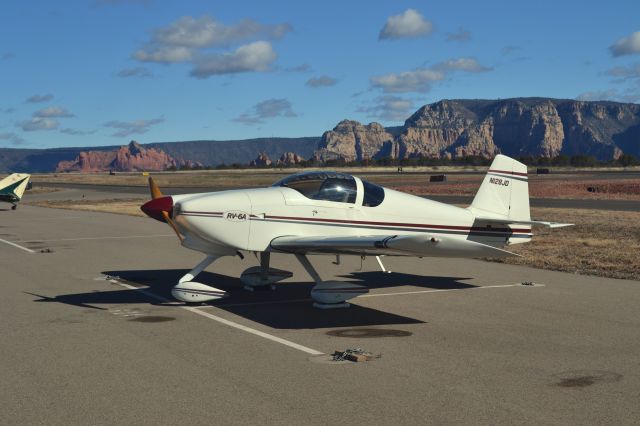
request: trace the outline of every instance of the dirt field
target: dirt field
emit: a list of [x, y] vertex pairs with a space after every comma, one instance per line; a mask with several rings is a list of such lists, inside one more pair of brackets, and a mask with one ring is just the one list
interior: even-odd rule
[[[614, 173], [607, 169], [594, 169], [589, 171], [561, 170], [557, 174], [543, 175], [529, 174], [530, 197], [535, 198], [551, 198], [640, 200], [640, 175], [636, 169], [620, 170]], [[340, 170], [387, 187], [418, 195], [474, 195], [482, 181], [486, 167], [453, 168], [423, 167], [421, 168], [405, 168], [405, 173], [397, 173], [396, 169], [386, 168], [346, 168]], [[267, 186], [299, 169], [245, 169], [239, 170], [152, 173], [153, 178], [160, 187], [199, 187], [217, 190], [236, 188]], [[140, 173], [96, 174], [63, 173], [34, 175], [33, 180], [36, 186], [38, 182], [131, 186], [147, 186], [147, 177]], [[435, 174], [447, 174], [447, 182], [429, 183], [429, 177]]]
[[70, 210], [91, 211], [119, 214], [144, 217], [146, 215], [140, 210], [140, 206], [149, 200], [140, 198], [140, 199], [133, 198], [131, 199], [123, 199], [89, 200], [72, 200], [49, 201], [30, 201], [25, 204], [27, 204], [45, 207]]
[[[640, 200], [640, 179], [604, 179], [600, 177], [593, 177], [582, 175], [569, 175], [548, 177], [530, 176], [529, 184], [530, 198], [600, 199]], [[398, 190], [418, 195], [474, 195], [477, 191], [483, 177], [478, 175], [472, 176], [462, 176], [458, 175], [452, 177], [443, 183], [426, 183], [412, 185], [403, 183], [389, 186]]]
[[640, 280], [640, 228], [639, 223], [640, 215], [636, 212], [628, 212], [597, 210], [581, 210], [538, 208], [532, 208], [532, 218], [553, 220], [557, 222], [574, 223], [576, 226], [558, 229], [534, 228], [534, 237], [531, 243], [510, 246], [505, 249], [524, 256], [519, 258], [512, 257], [503, 259], [496, 259], [497, 262], [526, 265], [542, 269], [547, 269], [614, 278]]

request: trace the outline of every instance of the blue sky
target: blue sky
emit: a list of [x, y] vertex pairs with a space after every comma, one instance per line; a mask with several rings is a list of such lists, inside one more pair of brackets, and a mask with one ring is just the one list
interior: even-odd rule
[[397, 126], [420, 106], [446, 98], [500, 98], [530, 96], [640, 102], [640, 4], [637, 0], [600, 2], [586, 1], [486, 2], [455, 1], [250, 1], [70, 0], [62, 2], [4, 0], [0, 6], [0, 146], [20, 148], [120, 145], [134, 139], [142, 143], [205, 139], [239, 139], [276, 136], [318, 136], [345, 118]]

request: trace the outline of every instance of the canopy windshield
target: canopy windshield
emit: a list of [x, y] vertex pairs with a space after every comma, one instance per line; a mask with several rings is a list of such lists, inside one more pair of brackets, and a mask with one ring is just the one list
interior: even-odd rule
[[273, 184], [273, 186], [287, 187], [295, 190], [310, 199], [336, 202], [349, 203], [353, 204], [356, 200], [357, 190], [355, 179], [350, 175], [334, 172], [307, 172], [295, 174], [287, 177]]
[[[271, 185], [290, 188], [295, 190], [310, 199], [355, 204], [357, 197], [357, 187], [356, 182], [353, 176], [347, 174], [329, 171], [314, 171], [299, 173], [287, 177]], [[375, 207], [379, 205], [383, 202], [385, 195], [384, 188], [363, 180], [363, 187], [364, 193], [363, 202], [363, 206], [368, 207]]]

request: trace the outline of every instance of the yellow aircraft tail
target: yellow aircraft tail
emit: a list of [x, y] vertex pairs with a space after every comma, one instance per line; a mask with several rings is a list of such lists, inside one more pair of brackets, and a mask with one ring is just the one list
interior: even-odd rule
[[29, 174], [15, 173], [1, 180], [0, 181], [0, 198], [14, 199], [16, 201], [20, 201], [26, 189], [31, 175]]

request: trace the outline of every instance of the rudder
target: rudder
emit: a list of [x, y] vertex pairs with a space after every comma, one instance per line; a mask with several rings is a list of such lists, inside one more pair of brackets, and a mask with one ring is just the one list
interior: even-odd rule
[[469, 209], [476, 216], [502, 218], [518, 221], [530, 221], [530, 216], [527, 166], [509, 157], [499, 154], [494, 159]]
[[28, 184], [30, 178], [29, 174], [15, 173], [1, 180], [0, 181], [0, 195], [11, 195], [16, 196], [18, 200], [21, 199]]

